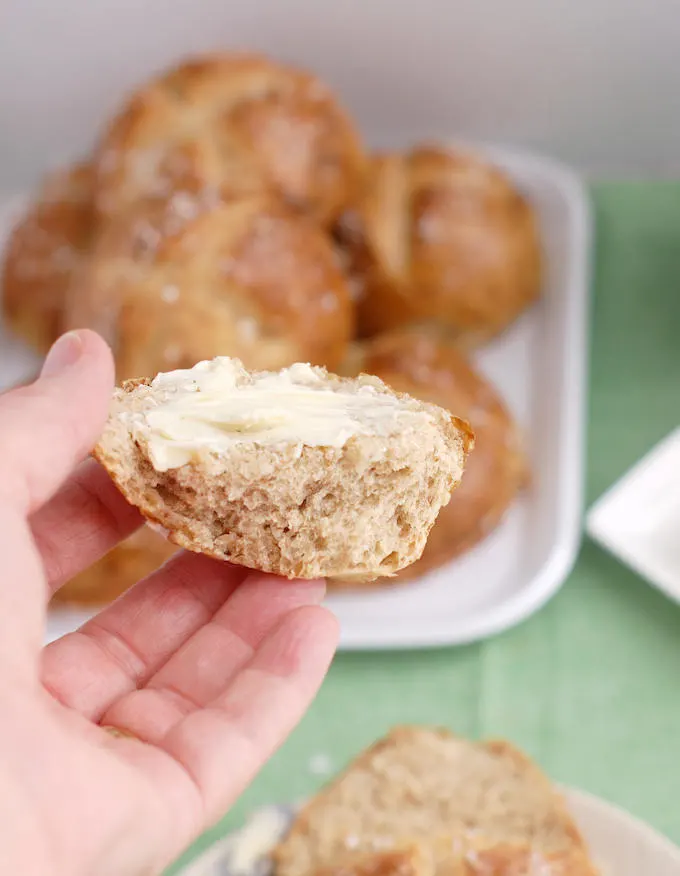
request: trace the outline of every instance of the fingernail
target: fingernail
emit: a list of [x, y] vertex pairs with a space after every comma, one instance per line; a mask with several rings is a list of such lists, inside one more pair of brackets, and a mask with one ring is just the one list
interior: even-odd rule
[[41, 377], [50, 377], [55, 376], [74, 364], [80, 359], [83, 348], [82, 338], [77, 331], [72, 331], [65, 334], [58, 339], [51, 348], [45, 360], [41, 373]]
[[314, 582], [314, 586], [312, 599], [309, 601], [313, 604], [319, 604], [323, 602], [326, 596], [327, 590], [326, 579], [320, 579], [315, 581]]

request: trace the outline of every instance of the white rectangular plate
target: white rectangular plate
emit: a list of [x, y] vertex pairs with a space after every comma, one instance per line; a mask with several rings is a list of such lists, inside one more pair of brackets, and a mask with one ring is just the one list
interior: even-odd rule
[[[497, 385], [526, 433], [534, 478], [531, 488], [496, 532], [473, 552], [415, 583], [370, 592], [332, 596], [327, 602], [342, 622], [341, 648], [354, 649], [429, 647], [473, 641], [510, 627], [533, 613], [555, 593], [573, 566], [581, 535], [584, 418], [586, 382], [588, 289], [591, 230], [589, 202], [582, 182], [567, 167], [542, 158], [478, 144], [474, 146], [506, 170], [536, 208], [546, 260], [543, 299], [508, 332], [479, 355], [478, 365]], [[36, 363], [18, 346], [0, 334], [0, 383], [6, 384], [30, 372]], [[48, 636], [52, 639], [84, 618], [81, 612], [55, 612], [50, 618]]]
[[587, 515], [586, 528], [589, 535], [619, 559], [675, 601], [680, 602], [680, 429], [673, 432], [658, 444], [595, 503]]

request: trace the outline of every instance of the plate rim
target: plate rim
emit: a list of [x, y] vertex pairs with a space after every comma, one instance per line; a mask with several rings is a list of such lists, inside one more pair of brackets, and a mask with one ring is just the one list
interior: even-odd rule
[[[667, 856], [669, 863], [673, 863], [677, 868], [680, 875], [680, 846], [676, 845], [671, 839], [647, 822], [616, 804], [604, 798], [587, 791], [569, 786], [558, 786], [567, 801], [568, 805], [584, 812], [590, 811], [618, 826], [620, 830], [639, 835], [647, 845], [654, 848], [658, 854]], [[582, 824], [574, 811], [570, 807], [570, 812], [577, 822], [579, 829], [583, 830]]]

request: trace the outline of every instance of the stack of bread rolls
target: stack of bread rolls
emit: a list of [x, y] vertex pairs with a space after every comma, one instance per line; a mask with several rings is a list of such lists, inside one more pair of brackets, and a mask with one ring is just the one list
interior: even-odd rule
[[[499, 394], [474, 368], [467, 354], [505, 330], [540, 295], [541, 252], [532, 208], [501, 171], [478, 156], [427, 143], [401, 153], [368, 154], [352, 120], [330, 90], [314, 75], [257, 55], [222, 54], [187, 61], [149, 81], [128, 98], [85, 159], [51, 174], [14, 230], [5, 251], [2, 281], [3, 315], [9, 327], [43, 353], [63, 330], [88, 326], [100, 332], [112, 346], [119, 380], [185, 367], [217, 355], [237, 356], [250, 369], [277, 369], [303, 360], [352, 377], [362, 371], [376, 374], [398, 390], [445, 407], [469, 420], [478, 437], [462, 485], [440, 516], [421, 560], [408, 570], [409, 579], [430, 570], [471, 548], [495, 528], [528, 478], [527, 465], [515, 425]], [[57, 599], [81, 603], [108, 602], [169, 555], [172, 549], [155, 533], [144, 529], [58, 593]]]

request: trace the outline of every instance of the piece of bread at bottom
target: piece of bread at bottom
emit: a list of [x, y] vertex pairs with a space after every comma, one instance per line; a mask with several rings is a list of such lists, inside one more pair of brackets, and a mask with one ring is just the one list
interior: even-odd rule
[[[509, 743], [501, 741], [477, 743], [458, 738], [444, 729], [399, 726], [365, 752], [302, 809], [288, 835], [273, 851], [276, 876], [305, 876], [355, 855], [418, 842], [433, 855], [436, 876], [456, 876], [487, 872], [499, 876], [526, 876], [539, 873], [554, 876], [596, 876], [584, 843], [562, 799], [538, 767]], [[485, 861], [490, 869], [474, 869], [477, 863]]]
[[321, 867], [313, 873], [313, 876], [433, 876], [434, 872], [433, 857], [420, 843], [414, 842], [398, 847], [367, 852], [350, 853], [341, 860]]
[[292, 578], [369, 579], [392, 574], [419, 558], [437, 514], [459, 482], [473, 439], [469, 426], [442, 409], [394, 392], [376, 378], [343, 379], [308, 365], [296, 365], [277, 373], [246, 371], [238, 361], [222, 357], [187, 370], [162, 374], [152, 381], [131, 381], [115, 392], [109, 420], [94, 454], [107, 469], [120, 490], [146, 517], [164, 527], [170, 540], [185, 548], [255, 569]]
[[593, 876], [594, 871], [585, 851], [574, 849], [568, 852], [539, 853], [530, 843], [487, 844], [481, 837], [462, 844], [456, 837], [446, 836], [431, 842], [413, 842], [388, 849], [343, 854], [335, 863], [310, 872], [309, 876]]
[[114, 600], [138, 581], [150, 574], [164, 563], [177, 551], [176, 547], [148, 526], [144, 526], [115, 547], [97, 562], [77, 575], [57, 590], [52, 598], [52, 604], [93, 605], [104, 605]]

